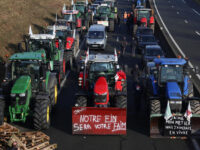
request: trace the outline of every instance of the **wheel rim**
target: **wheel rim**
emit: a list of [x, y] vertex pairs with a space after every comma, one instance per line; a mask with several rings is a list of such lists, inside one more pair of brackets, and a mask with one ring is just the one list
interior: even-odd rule
[[50, 114], [50, 109], [48, 105], [47, 108], [47, 122], [49, 122], [49, 116], [50, 118], [49, 112]]
[[55, 98], [55, 104], [57, 104], [57, 98], [58, 94], [57, 85], [55, 85], [55, 96], [54, 94]]

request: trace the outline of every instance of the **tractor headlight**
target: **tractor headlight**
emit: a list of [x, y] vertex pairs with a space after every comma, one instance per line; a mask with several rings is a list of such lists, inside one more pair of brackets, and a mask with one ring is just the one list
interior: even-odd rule
[[12, 97], [15, 97], [16, 95], [17, 94], [13, 93], [9, 95]]
[[19, 94], [20, 97], [25, 97], [26, 94], [24, 93]]

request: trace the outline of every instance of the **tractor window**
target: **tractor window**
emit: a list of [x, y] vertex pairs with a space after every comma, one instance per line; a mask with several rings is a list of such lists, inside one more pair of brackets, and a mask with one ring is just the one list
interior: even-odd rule
[[92, 39], [103, 39], [104, 37], [104, 32], [102, 31], [89, 31], [89, 38]]
[[98, 12], [101, 13], [109, 13], [109, 7], [99, 7]]
[[163, 54], [162, 50], [157, 48], [153, 49], [152, 48], [148, 48], [147, 50], [146, 48], [146, 56], [159, 56], [157, 55], [163, 56]]
[[83, 5], [76, 5], [76, 9], [79, 10], [80, 13], [84, 13], [85, 11], [85, 6]]
[[113, 72], [114, 71], [114, 67], [112, 63], [102, 62], [98, 62], [100, 63], [92, 63], [90, 66], [90, 72]]
[[165, 83], [169, 81], [179, 82], [183, 82], [183, 67], [178, 65], [174, 65], [168, 66], [170, 65], [164, 65], [166, 66], [162, 66], [160, 72], [160, 81], [161, 83]]
[[156, 42], [156, 40], [154, 36], [141, 36], [140, 39], [141, 42]]
[[[66, 21], [71, 21], [71, 15], [69, 14], [65, 14], [64, 17], [64, 19], [68, 20]], [[76, 22], [76, 20], [75, 15], [72, 15], [72, 21], [75, 22]]]
[[141, 18], [146, 18], [148, 21], [150, 17], [150, 12], [149, 11], [139, 10], [138, 11], [137, 15], [138, 13], [137, 20], [141, 20]]

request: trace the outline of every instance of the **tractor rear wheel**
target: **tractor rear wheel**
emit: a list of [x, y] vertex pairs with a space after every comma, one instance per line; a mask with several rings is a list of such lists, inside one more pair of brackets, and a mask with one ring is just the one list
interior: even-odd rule
[[50, 100], [48, 99], [37, 99], [35, 103], [34, 111], [33, 116], [33, 125], [35, 129], [39, 130], [48, 129], [50, 126], [50, 117], [51, 107]]
[[190, 102], [191, 106], [192, 114], [200, 114], [200, 101], [196, 100], [191, 100]]
[[126, 108], [127, 106], [127, 97], [125, 96], [119, 96], [115, 97], [115, 107], [120, 108]]
[[2, 125], [4, 121], [4, 113], [5, 105], [5, 101], [0, 99], [0, 125]]
[[151, 100], [150, 103], [150, 113], [153, 114], [160, 114], [161, 112], [161, 105], [159, 100]]
[[79, 96], [76, 100], [76, 106], [79, 107], [87, 107], [87, 98], [83, 96]]
[[110, 20], [109, 23], [109, 30], [110, 32], [114, 32], [114, 20]]

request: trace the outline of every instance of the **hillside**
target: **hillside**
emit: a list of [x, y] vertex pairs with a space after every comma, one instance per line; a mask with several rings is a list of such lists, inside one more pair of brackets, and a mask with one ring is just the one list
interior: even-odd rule
[[70, 0], [0, 0], [0, 47], [1, 45], [0, 52], [0, 59], [5, 59], [5, 55], [9, 55], [9, 56], [13, 53], [17, 51], [17, 43], [21, 42], [23, 39], [23, 35], [28, 33], [28, 28], [31, 24], [34, 32], [38, 32], [40, 30], [48, 24], [52, 24], [55, 20], [55, 16], [56, 12], [60, 14], [62, 7], [64, 3], [69, 4], [70, 4]]

